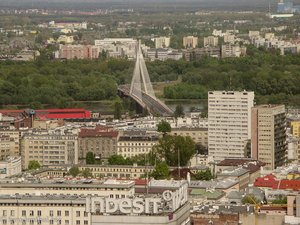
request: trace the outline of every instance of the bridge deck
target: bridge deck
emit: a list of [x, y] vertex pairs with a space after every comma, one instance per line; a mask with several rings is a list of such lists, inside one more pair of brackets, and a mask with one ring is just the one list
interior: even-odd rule
[[123, 94], [132, 98], [139, 104], [144, 108], [148, 108], [146, 109], [150, 111], [149, 112], [153, 114], [158, 114], [164, 116], [169, 116], [173, 114], [172, 110], [161, 101], [160, 100], [149, 95], [142, 91], [142, 99], [139, 99], [137, 96], [130, 94], [130, 87], [127, 85], [121, 85], [118, 87], [118, 91], [122, 92]]

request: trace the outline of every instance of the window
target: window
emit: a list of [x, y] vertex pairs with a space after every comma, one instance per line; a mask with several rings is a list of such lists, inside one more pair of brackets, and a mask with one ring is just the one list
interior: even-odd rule
[[38, 216], [41, 216], [42, 215], [41, 210], [38, 210], [37, 213]]
[[38, 218], [37, 223], [39, 225], [43, 224], [41, 223], [43, 222], [39, 219]]
[[69, 225], [69, 220], [65, 220], [65, 225]]
[[80, 220], [76, 220], [76, 225], [80, 225]]
[[69, 211], [65, 211], [65, 216], [69, 216]]
[[50, 224], [53, 225], [54, 223], [54, 221], [52, 220], [50, 220]]
[[[24, 210], [22, 210], [22, 216], [26, 216], [26, 211]], [[26, 224], [26, 221], [25, 222]]]
[[76, 217], [80, 217], [80, 211], [76, 211]]
[[30, 210], [29, 213], [30, 216], [34, 216], [34, 211], [32, 210]]
[[86, 220], [84, 220], [84, 225], [88, 225], [88, 221]]
[[61, 211], [59, 209], [57, 212], [57, 216], [61, 216]]
[[59, 225], [63, 224], [61, 222], [61, 220], [57, 220], [57, 224]]
[[54, 213], [53, 214], [53, 210], [49, 210], [51, 211], [49, 212], [51, 217], [53, 217]]
[[11, 209], [10, 216], [15, 216], [15, 212], [16, 211], [12, 210]]
[[23, 219], [22, 221], [22, 225], [26, 225], [26, 220]]
[[88, 217], [88, 212], [84, 212], [84, 217]]
[[5, 219], [2, 220], [3, 225], [6, 225], [7, 224], [7, 220]]
[[32, 219], [30, 219], [29, 224], [32, 225], [34, 224], [34, 220]]
[[10, 220], [10, 224], [13, 225], [15, 224], [15, 221], [14, 220]]
[[7, 210], [3, 210], [3, 216], [7, 216]]

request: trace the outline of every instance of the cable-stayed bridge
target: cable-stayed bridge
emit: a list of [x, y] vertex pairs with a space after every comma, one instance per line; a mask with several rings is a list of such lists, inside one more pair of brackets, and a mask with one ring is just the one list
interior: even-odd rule
[[144, 59], [141, 49], [140, 44], [139, 44], [137, 52], [136, 62], [131, 83], [131, 85], [120, 85], [117, 90], [123, 94], [123, 95], [131, 97], [134, 100], [143, 108], [148, 110], [152, 114], [158, 114], [164, 116], [169, 116], [173, 114], [172, 110], [161, 101], [155, 96], [153, 88], [146, 65]]

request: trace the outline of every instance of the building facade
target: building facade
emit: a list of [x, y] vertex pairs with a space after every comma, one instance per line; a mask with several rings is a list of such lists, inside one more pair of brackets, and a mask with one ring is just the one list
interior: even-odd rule
[[286, 138], [286, 120], [285, 105], [260, 105], [252, 108], [251, 123], [252, 128], [251, 135], [251, 146], [252, 158], [256, 159], [265, 163], [267, 169], [274, 169], [285, 164], [286, 158], [287, 145]]
[[80, 160], [85, 158], [87, 153], [90, 152], [94, 153], [95, 156], [101, 158], [99, 159], [108, 158], [112, 155], [117, 154], [117, 144], [118, 132], [113, 130], [112, 128], [97, 126], [97, 127], [89, 129], [90, 128], [82, 128], [79, 133], [78, 144], [79, 145], [78, 150]]
[[191, 137], [196, 144], [200, 144], [205, 147], [207, 148], [208, 146], [208, 129], [206, 128], [189, 128], [184, 127], [180, 128], [174, 128], [171, 130], [171, 134], [174, 135], [183, 136], [187, 136]]
[[168, 48], [170, 45], [170, 37], [158, 37], [154, 39], [155, 43], [155, 48]]
[[22, 172], [21, 161], [21, 157], [13, 157], [11, 156], [6, 159], [7, 160], [0, 161], [0, 177], [1, 179], [4, 178], [19, 174]]
[[291, 132], [293, 136], [298, 137], [300, 138], [300, 120], [293, 120], [295, 121], [291, 121]]
[[204, 47], [208, 47], [209, 46], [214, 47], [218, 46], [218, 37], [212, 36], [207, 36], [209, 37], [204, 37]]
[[238, 158], [242, 158], [246, 156], [245, 148], [248, 142], [251, 138], [251, 107], [253, 107], [254, 97], [254, 92], [249, 92], [245, 91], [241, 92], [235, 91], [210, 91], [208, 94], [208, 149], [209, 155], [213, 157], [216, 160], [221, 160], [234, 157]]
[[196, 48], [198, 45], [198, 37], [190, 36], [185, 36], [187, 37], [183, 37], [183, 44], [184, 48]]
[[0, 136], [8, 136], [10, 139], [11, 144], [10, 145], [10, 156], [19, 156], [20, 154], [20, 132], [16, 130], [0, 130]]
[[62, 135], [54, 134], [25, 134], [21, 141], [22, 163], [22, 168], [27, 169], [30, 161], [35, 160], [39, 162], [43, 166], [59, 164], [78, 164], [78, 139], [77, 135], [69, 134]]
[[99, 57], [99, 49], [97, 46], [89, 45], [60, 45], [59, 48], [59, 58], [64, 59], [72, 60], [73, 59], [95, 59]]
[[126, 132], [120, 136], [118, 140], [117, 150], [117, 154], [122, 156], [126, 158], [129, 157], [133, 157], [139, 155], [148, 154], [152, 149], [154, 145], [158, 143], [158, 136], [156, 135], [148, 134], [144, 132]]

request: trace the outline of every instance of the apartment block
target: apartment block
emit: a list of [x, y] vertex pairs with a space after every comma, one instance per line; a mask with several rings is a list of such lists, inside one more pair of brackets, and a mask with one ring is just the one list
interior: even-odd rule
[[100, 54], [102, 51], [107, 52], [108, 56], [111, 57], [115, 58], [128, 57], [128, 59], [135, 59], [136, 57], [136, 51], [138, 43], [139, 42], [135, 39], [129, 38], [106, 38], [99, 40], [95, 40], [95, 46], [99, 47]]
[[235, 40], [235, 35], [229, 34], [228, 34], [224, 35], [223, 39], [224, 37], [224, 42], [227, 43], [234, 44]]
[[59, 48], [59, 58], [64, 59], [72, 60], [73, 59], [95, 59], [99, 57], [99, 53], [100, 53], [99, 49], [97, 46], [89, 45], [60, 45]]
[[29, 161], [35, 160], [39, 162], [41, 165], [45, 166], [49, 165], [76, 164], [78, 163], [78, 139], [77, 135], [69, 134], [62, 135], [60, 134], [25, 134], [21, 141], [21, 146], [22, 166], [24, 170], [28, 168]]
[[207, 148], [208, 146], [208, 129], [206, 128], [191, 128], [183, 127], [181, 128], [173, 128], [171, 132], [172, 135], [176, 135], [180, 136], [191, 137], [196, 144], [200, 144], [205, 147]]
[[9, 136], [0, 136], [0, 160], [4, 160], [11, 155], [10, 154], [11, 147], [13, 144], [13, 143]]
[[79, 156], [80, 160], [85, 158], [87, 153], [89, 152], [93, 152], [94, 153], [96, 157], [103, 158], [108, 158], [112, 155], [117, 154], [117, 144], [118, 132], [113, 130], [112, 128], [98, 126], [94, 128], [82, 128], [79, 133], [78, 144], [79, 142]]
[[251, 138], [251, 109], [254, 103], [254, 92], [241, 91], [243, 92], [235, 91], [208, 91], [208, 149], [209, 155], [213, 157], [216, 160], [222, 160], [226, 158], [242, 158], [246, 156], [245, 148], [247, 143]]
[[210, 36], [206, 37], [204, 37], [204, 47], [208, 47], [209, 46], [214, 47], [218, 46], [218, 37]]
[[185, 60], [189, 61], [198, 60], [199, 60], [204, 57], [208, 56], [216, 58], [220, 58], [221, 56], [221, 48], [219, 47], [203, 47], [205, 48], [188, 49], [183, 52]]
[[293, 120], [295, 121], [291, 121], [291, 132], [293, 136], [298, 137], [300, 138], [300, 120]]
[[188, 37], [183, 37], [183, 46], [186, 48], [196, 48], [198, 45], [198, 37], [190, 36], [186, 36]]
[[154, 38], [155, 44], [155, 48], [168, 48], [170, 45], [170, 37], [156, 37], [158, 38]]
[[124, 134], [120, 135], [119, 139], [118, 140], [118, 145], [117, 149], [118, 155], [121, 155], [126, 158], [127, 157], [131, 157], [143, 154], [147, 154], [151, 151], [153, 146], [158, 143], [158, 136], [156, 135], [148, 134], [144, 132], [136, 132], [130, 131], [128, 132], [124, 132]]
[[0, 130], [0, 136], [8, 136], [10, 139], [11, 144], [10, 145], [10, 156], [19, 156], [20, 154], [20, 132], [17, 130], [10, 130], [6, 129], [8, 130]]
[[241, 47], [238, 45], [230, 44], [226, 44], [221, 46], [221, 52], [222, 58], [233, 57], [239, 57], [243, 55], [246, 55], [246, 47]]
[[58, 224], [69, 225], [91, 225], [91, 214], [85, 211], [86, 206], [86, 199], [78, 196], [34, 196], [30, 194], [24, 196], [17, 196], [19, 197], [0, 195], [0, 214], [1, 216], [0, 223], [4, 225], [6, 224], [10, 224], [35, 225], [33, 224], [44, 225]]
[[251, 123], [252, 128], [251, 135], [251, 146], [252, 158], [256, 159], [265, 163], [266, 163], [266, 169], [274, 169], [285, 164], [286, 159], [287, 147], [286, 137], [287, 139], [286, 130], [286, 120], [285, 105], [260, 105], [252, 108]]

